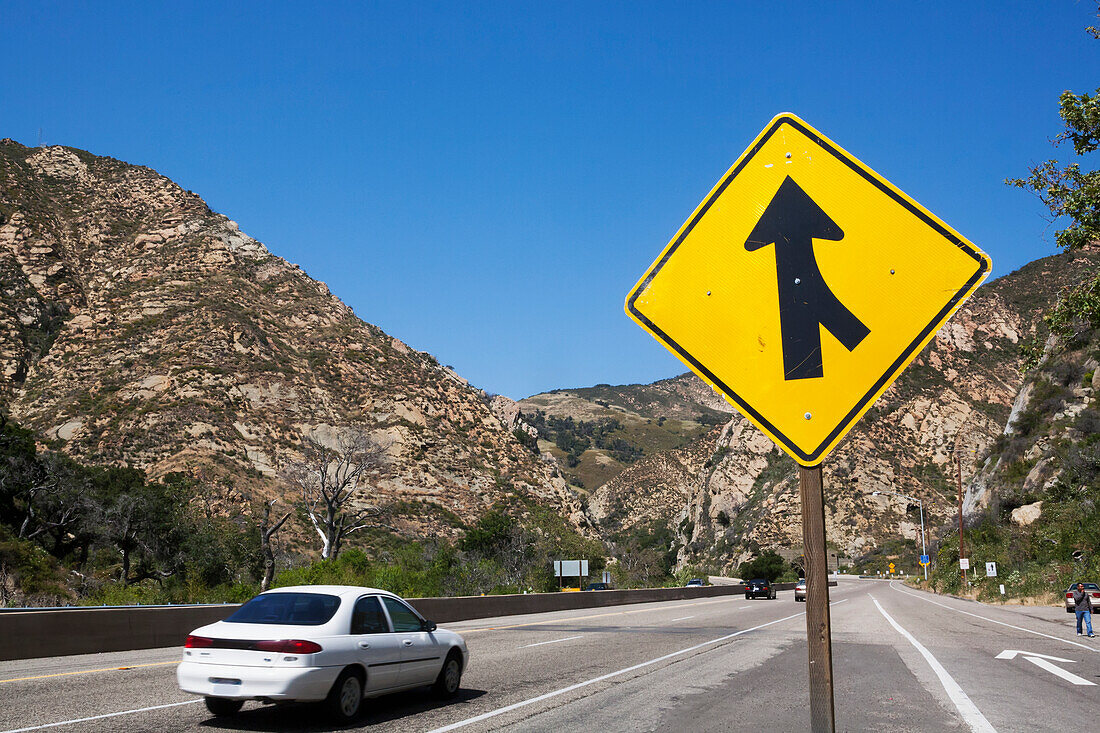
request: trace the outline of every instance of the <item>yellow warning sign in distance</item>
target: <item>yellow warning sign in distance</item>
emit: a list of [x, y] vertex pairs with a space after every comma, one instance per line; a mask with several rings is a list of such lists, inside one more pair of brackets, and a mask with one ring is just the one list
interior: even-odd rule
[[802, 465], [817, 465], [987, 276], [992, 266], [987, 255], [893, 185], [795, 115], [783, 114], [775, 117], [712, 190], [630, 292], [625, 311]]

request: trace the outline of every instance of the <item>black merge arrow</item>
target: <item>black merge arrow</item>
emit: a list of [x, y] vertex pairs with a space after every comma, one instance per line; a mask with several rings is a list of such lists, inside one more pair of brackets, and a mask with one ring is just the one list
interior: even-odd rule
[[813, 238], [840, 241], [845, 235], [838, 225], [788, 176], [782, 184], [746, 241], [745, 250], [754, 251], [769, 244], [775, 244], [775, 249], [785, 380], [823, 377], [820, 325], [824, 326], [851, 352], [871, 331], [840, 302], [823, 279], [814, 255]]

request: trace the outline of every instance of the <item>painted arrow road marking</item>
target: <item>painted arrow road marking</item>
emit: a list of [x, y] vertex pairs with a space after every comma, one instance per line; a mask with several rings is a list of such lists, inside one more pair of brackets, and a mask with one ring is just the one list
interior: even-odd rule
[[1004, 650], [994, 658], [1010, 660], [1019, 655], [1031, 663], [1075, 685], [1082, 686], [1095, 686], [1095, 683], [1071, 673], [1055, 665], [1052, 661], [1067, 663], [1075, 663], [1074, 660], [1070, 660], [1053, 656], [1017, 650]]
[[1005, 659], [1009, 660], [1014, 658], [1018, 655], [1023, 655], [1031, 657], [1035, 657], [1066, 663], [1075, 663], [1075, 661], [1054, 656], [1017, 650], [1006, 650], [995, 656], [996, 659]]

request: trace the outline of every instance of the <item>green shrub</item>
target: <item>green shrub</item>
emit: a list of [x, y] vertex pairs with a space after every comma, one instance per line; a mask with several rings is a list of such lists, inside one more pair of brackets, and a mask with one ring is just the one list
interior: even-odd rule
[[30, 541], [17, 538], [7, 527], [0, 525], [0, 605], [13, 605], [17, 602], [21, 604], [35, 597], [60, 601], [70, 595], [65, 586], [64, 572], [57, 560], [36, 544]]

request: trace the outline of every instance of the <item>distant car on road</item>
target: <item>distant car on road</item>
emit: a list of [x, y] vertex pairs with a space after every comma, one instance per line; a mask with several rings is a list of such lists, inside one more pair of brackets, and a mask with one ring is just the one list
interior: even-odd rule
[[[1094, 608], [1100, 608], [1100, 587], [1095, 583], [1090, 583], [1086, 582], [1082, 584], [1086, 593], [1090, 595]], [[1075, 613], [1075, 603], [1073, 597], [1073, 593], [1077, 588], [1078, 583], [1074, 581], [1065, 592], [1065, 605], [1067, 613]]]
[[766, 599], [776, 599], [776, 591], [773, 583], [765, 579], [753, 579], [745, 584], [745, 594], [746, 600], [762, 597]]
[[463, 638], [428, 621], [396, 595], [380, 589], [345, 586], [294, 586], [267, 591], [246, 602], [228, 619], [196, 629], [187, 637], [182, 661], [177, 668], [177, 682], [182, 691], [204, 696], [207, 709], [216, 716], [236, 715], [247, 699], [268, 702], [321, 701], [336, 721], [348, 723], [358, 715], [363, 698], [429, 685], [441, 698], [455, 695], [470, 657]]
[[685, 585], [685, 587], [701, 587], [705, 585], [703, 580], [699, 578], [693, 578], [688, 581]]
[[794, 595], [795, 602], [806, 602], [806, 581], [804, 578], [800, 578], [795, 588]]
[[602, 582], [591, 582], [586, 586], [585, 590], [588, 591], [610, 590], [612, 589], [610, 584]]

